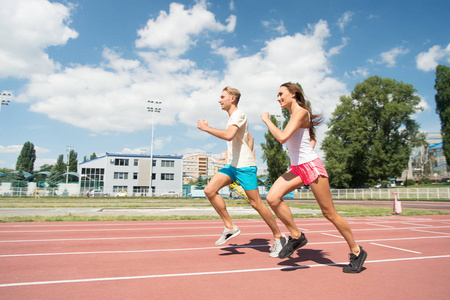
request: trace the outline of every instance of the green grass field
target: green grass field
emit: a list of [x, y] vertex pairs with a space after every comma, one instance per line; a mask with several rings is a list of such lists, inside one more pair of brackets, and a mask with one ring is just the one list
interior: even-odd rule
[[[32, 197], [11, 198], [9, 197], [0, 197], [0, 208], [53, 208], [78, 207], [82, 208], [91, 207], [114, 208], [141, 208], [164, 207], [195, 207], [210, 206], [209, 201], [205, 199], [167, 198], [154, 198], [132, 197], [123, 198], [101, 197], [89, 198], [89, 199], [78, 197], [49, 197], [36, 199]], [[85, 221], [128, 221], [161, 220], [194, 220], [219, 219], [219, 216], [130, 216], [126, 215], [108, 216], [78, 216], [69, 214], [60, 216], [32, 216], [10, 217], [0, 217], [0, 222], [62, 222]], [[335, 206], [343, 217], [383, 216], [391, 216], [392, 208], [368, 207], [355, 205]], [[402, 214], [406, 216], [419, 215], [427, 215], [450, 214], [448, 211], [436, 211], [412, 209], [403, 209]], [[297, 204], [288, 202], [289, 206], [302, 209], [320, 209], [318, 205], [306, 204]], [[244, 206], [248, 207], [249, 203], [242, 199], [225, 201], [228, 206]], [[322, 214], [294, 214], [295, 218], [323, 217]], [[232, 216], [236, 219], [260, 219], [259, 215], [246, 215], [244, 216]]]

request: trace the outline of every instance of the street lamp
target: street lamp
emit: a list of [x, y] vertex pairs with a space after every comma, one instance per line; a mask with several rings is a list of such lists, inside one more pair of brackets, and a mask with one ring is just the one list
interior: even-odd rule
[[1, 102], [0, 107], [0, 113], [1, 111], [2, 105], [9, 105], [10, 101], [9, 99], [5, 99], [5, 97], [11, 97], [11, 94], [9, 93], [2, 92], [0, 95]]
[[154, 133], [154, 129], [155, 113], [160, 113], [162, 109], [156, 106], [163, 104], [161, 103], [163, 102], [159, 101], [148, 100], [149, 106], [147, 107], [147, 111], [152, 113], [152, 126], [151, 145], [150, 166], [150, 174], [149, 187], [149, 191], [153, 197], [152, 181], [153, 163], [153, 149]]
[[67, 187], [68, 183], [69, 170], [70, 156], [70, 152], [72, 147], [73, 149], [73, 146], [69, 146], [65, 147], [67, 148], [68, 155], [67, 156], [67, 160], [68, 160], [67, 164], [66, 179], [66, 188], [69, 188]]

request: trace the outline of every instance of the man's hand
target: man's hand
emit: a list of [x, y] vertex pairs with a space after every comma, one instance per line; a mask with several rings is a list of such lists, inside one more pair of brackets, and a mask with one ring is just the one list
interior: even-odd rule
[[204, 119], [202, 120], [198, 120], [197, 124], [197, 128], [203, 131], [207, 131], [206, 130], [209, 126], [208, 127], [208, 122]]

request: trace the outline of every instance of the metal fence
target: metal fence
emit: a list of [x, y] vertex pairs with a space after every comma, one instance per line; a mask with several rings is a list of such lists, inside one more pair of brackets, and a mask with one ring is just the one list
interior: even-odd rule
[[[390, 188], [386, 189], [331, 189], [333, 199], [340, 200], [392, 200], [395, 192], [399, 200], [450, 200], [450, 188]], [[25, 187], [23, 188], [12, 188], [6, 192], [1, 193], [0, 196], [12, 197], [31, 196], [29, 197], [68, 196], [85, 196], [85, 193], [77, 194], [67, 192], [65, 189], [41, 188], [36, 192], [36, 190]], [[294, 199], [315, 199], [311, 190], [301, 189], [294, 192]], [[127, 196], [138, 196], [131, 193]], [[110, 195], [115, 195], [114, 193]]]
[[[450, 200], [450, 188], [390, 188], [386, 189], [331, 189], [333, 199], [340, 200], [389, 200], [394, 198], [394, 193], [396, 193], [399, 200]], [[304, 190], [302, 189], [294, 193], [294, 199], [315, 199], [314, 196], [310, 190]]]

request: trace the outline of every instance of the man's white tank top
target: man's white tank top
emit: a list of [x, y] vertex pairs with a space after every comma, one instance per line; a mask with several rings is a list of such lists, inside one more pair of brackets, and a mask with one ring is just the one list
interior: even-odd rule
[[290, 158], [290, 165], [295, 166], [300, 165], [314, 160], [319, 158], [312, 148], [310, 139], [309, 128], [298, 128], [286, 142]]

